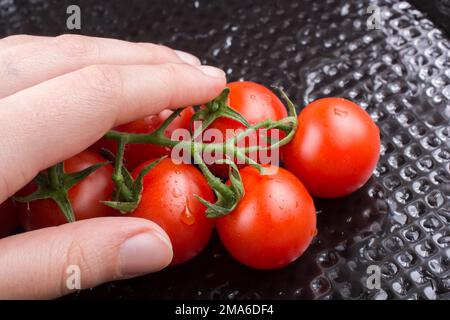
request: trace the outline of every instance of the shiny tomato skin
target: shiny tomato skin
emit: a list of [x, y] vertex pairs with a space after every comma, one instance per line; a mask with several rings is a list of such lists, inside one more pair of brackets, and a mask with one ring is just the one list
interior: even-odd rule
[[[244, 81], [240, 82], [231, 82], [226, 86], [230, 89], [229, 100], [229, 106], [240, 113], [251, 125], [268, 119], [279, 120], [287, 116], [287, 112], [285, 106], [275, 94], [271, 90], [260, 84], [248, 81]], [[234, 128], [238, 127], [243, 128], [242, 124], [230, 119], [222, 118], [214, 122], [214, 127]]]
[[[110, 200], [114, 187], [112, 180], [113, 167], [109, 164], [100, 168], [88, 176], [69, 190], [68, 194], [74, 213], [76, 221], [92, 218], [117, 215], [115, 210], [99, 202], [101, 201]], [[28, 203], [17, 203], [21, 223], [24, 229], [28, 231], [67, 223], [67, 220], [54, 201], [50, 199], [32, 201]], [[70, 173], [77, 172], [97, 163], [107, 162], [104, 158], [91, 151], [84, 151], [64, 161], [64, 168], [66, 173]], [[19, 193], [21, 196], [30, 194], [36, 189], [36, 185], [32, 182], [22, 189]]]
[[[171, 241], [174, 255], [171, 265], [177, 265], [192, 259], [202, 251], [209, 241], [213, 228], [213, 221], [205, 216], [206, 207], [196, 199], [195, 194], [210, 202], [214, 202], [214, 195], [205, 178], [194, 166], [187, 164], [174, 164], [171, 159], [165, 158], [146, 174], [143, 180], [143, 188], [141, 200], [136, 210], [128, 215], [134, 217], [146, 218], [156, 223], [165, 230]], [[135, 177], [144, 166], [152, 162], [151, 160], [137, 167], [132, 173]]]
[[313, 196], [328, 198], [342, 197], [355, 191], [365, 184], [370, 177], [379, 159], [380, 147], [380, 137], [378, 128], [369, 115], [360, 107], [351, 101], [340, 98], [324, 98], [315, 101], [307, 106], [300, 114], [298, 118], [299, 122], [298, 130], [293, 140], [283, 149], [283, 159], [285, 166], [301, 180]]
[[[150, 144], [127, 144], [125, 148], [124, 159], [124, 163], [127, 168], [131, 170], [149, 159], [159, 158], [165, 155], [170, 155], [171, 148]], [[138, 133], [151, 133], [158, 129], [161, 125], [170, 115], [173, 112], [169, 110], [164, 110], [158, 114], [150, 116], [119, 126], [113, 129], [121, 132]], [[194, 114], [194, 110], [191, 106], [182, 111], [180, 115], [171, 123], [165, 131], [165, 136], [170, 137], [175, 129], [189, 129], [191, 116]], [[117, 143], [114, 141], [102, 138], [90, 148], [98, 153], [103, 148], [107, 149], [116, 154], [117, 152]]]
[[[264, 86], [255, 82], [245, 81], [240, 82], [230, 82], [227, 86], [230, 90], [228, 103], [230, 107], [238, 112], [252, 125], [268, 119], [275, 120], [279, 120], [284, 118], [288, 115], [285, 106], [273, 92]], [[237, 121], [227, 118], [222, 117], [213, 122], [209, 128], [219, 130], [225, 138], [214, 142], [221, 142], [227, 138], [226, 131], [228, 129], [238, 130], [239, 129], [244, 130], [246, 127]], [[228, 165], [211, 165], [210, 168], [217, 176], [228, 178]], [[283, 132], [277, 130], [281, 140]], [[271, 132], [269, 129], [268, 133], [269, 137]], [[241, 169], [244, 165], [239, 166]], [[260, 143], [258, 137], [258, 145]]]
[[230, 254], [240, 262], [253, 268], [262, 269], [271, 269], [280, 268], [289, 264], [302, 255], [309, 245], [316, 232], [316, 215], [313, 201], [307, 190], [297, 178], [285, 169], [272, 166], [270, 175], [262, 175], [254, 168], [249, 166], [240, 170], [245, 190], [245, 194], [241, 201], [233, 212], [226, 216], [216, 219], [216, 225], [221, 241]]
[[14, 233], [18, 229], [20, 225], [16, 206], [9, 198], [7, 200], [0, 204], [0, 238], [8, 236]]

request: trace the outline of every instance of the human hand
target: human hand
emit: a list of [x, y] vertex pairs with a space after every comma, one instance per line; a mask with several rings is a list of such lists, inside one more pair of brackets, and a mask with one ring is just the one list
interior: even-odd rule
[[[55, 37], [40, 37], [20, 35], [0, 39], [0, 204], [24, 186], [39, 172], [84, 150], [100, 138], [111, 128], [171, 108], [204, 103], [218, 96], [226, 84], [225, 74], [217, 68], [200, 65], [200, 61], [189, 54], [158, 45], [71, 35]], [[81, 288], [89, 288], [108, 281], [127, 278], [159, 270], [168, 265], [172, 257], [172, 249], [168, 236], [160, 227], [148, 220], [122, 217], [91, 219], [16, 235], [0, 240], [0, 298], [20, 299], [54, 298], [71, 292], [66, 283], [68, 265], [76, 265], [81, 269]]]

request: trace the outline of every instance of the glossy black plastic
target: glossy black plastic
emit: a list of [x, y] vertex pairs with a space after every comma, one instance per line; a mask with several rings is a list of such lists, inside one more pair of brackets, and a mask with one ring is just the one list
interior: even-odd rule
[[[206, 63], [220, 66], [227, 72], [230, 80], [247, 79], [270, 85], [283, 85], [300, 108], [317, 98], [328, 96], [342, 96], [355, 101], [368, 111], [381, 129], [382, 141], [381, 158], [372, 178], [361, 190], [345, 198], [334, 200], [315, 200], [318, 211], [318, 235], [306, 253], [289, 267], [274, 271], [256, 271], [242, 266], [229, 257], [216, 237], [201, 255], [187, 264], [141, 278], [108, 284], [73, 295], [69, 298], [105, 298], [280, 299], [449, 299], [450, 290], [450, 42], [447, 36], [420, 11], [407, 2], [390, 0], [308, 1], [248, 1], [238, 0], [216, 1], [77, 1], [82, 10], [82, 33], [133, 40], [158, 42], [197, 54]], [[27, 33], [53, 35], [67, 32], [65, 22], [67, 5], [74, 1], [0, 1], [0, 34]], [[367, 289], [367, 268], [371, 265], [379, 266], [381, 271], [381, 289]], [[369, 29], [367, 23], [371, 15], [370, 3], [380, 9], [379, 29]]]

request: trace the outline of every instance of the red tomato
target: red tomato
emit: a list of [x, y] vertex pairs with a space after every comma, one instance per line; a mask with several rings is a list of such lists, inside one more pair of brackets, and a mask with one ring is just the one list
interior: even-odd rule
[[16, 230], [17, 230], [20, 225], [16, 208], [13, 202], [9, 199], [8, 199], [0, 205], [0, 238], [10, 235]]
[[[140, 164], [150, 159], [160, 158], [165, 155], [170, 155], [171, 148], [149, 144], [128, 144], [125, 149], [124, 158], [124, 163], [127, 168], [131, 170], [138, 166]], [[151, 133], [158, 129], [161, 125], [170, 115], [173, 112], [169, 110], [164, 110], [157, 115], [154, 115], [119, 126], [113, 129], [121, 132], [138, 133]], [[171, 137], [174, 130], [180, 128], [185, 129], [189, 129], [190, 124], [190, 120], [194, 112], [193, 108], [190, 107], [183, 110], [180, 115], [171, 123], [165, 131], [166, 137]], [[114, 141], [105, 139], [101, 139], [90, 148], [98, 153], [103, 148], [107, 149], [116, 154], [117, 152], [117, 143]]]
[[[213, 193], [204, 177], [194, 166], [186, 164], [175, 165], [170, 159], [166, 157], [146, 174], [143, 180], [143, 190], [141, 200], [138, 207], [130, 216], [145, 218], [153, 221], [163, 228], [171, 239], [174, 255], [171, 265], [180, 264], [196, 256], [208, 244], [213, 228], [213, 221], [205, 216], [206, 207], [193, 196], [197, 195], [210, 202], [214, 201]], [[132, 174], [136, 176], [144, 166], [152, 162], [148, 161], [135, 169]]]
[[283, 267], [295, 260], [306, 250], [316, 233], [316, 214], [312, 198], [299, 180], [287, 170], [273, 166], [269, 167], [271, 174], [262, 176], [257, 169], [249, 166], [240, 171], [244, 186], [245, 194], [241, 201], [233, 212], [227, 216], [216, 219], [216, 224], [220, 239], [230, 254], [240, 262], [251, 267], [261, 269], [271, 269]]
[[[112, 180], [113, 167], [109, 164], [100, 168], [71, 188], [68, 192], [69, 199], [72, 205], [76, 220], [115, 215], [116, 211], [109, 207], [103, 205], [100, 201], [110, 200], [114, 187]], [[18, 207], [21, 223], [25, 230], [33, 230], [46, 227], [60, 225], [68, 222], [52, 198], [44, 200], [38, 200], [27, 203], [18, 203]], [[84, 151], [65, 161], [64, 162], [65, 173], [70, 173], [77, 172], [97, 163], [105, 162], [105, 159], [93, 152], [89, 151]], [[20, 191], [21, 196], [30, 194], [36, 189], [36, 185], [32, 182]]]
[[[285, 118], [287, 114], [286, 108], [277, 96], [269, 89], [257, 83], [248, 81], [244, 82], [232, 82], [227, 85], [230, 90], [228, 105], [238, 112], [252, 125], [268, 119], [275, 120], [279, 120]], [[231, 129], [236, 130], [240, 129], [244, 130], [245, 126], [234, 120], [227, 118], [218, 118], [209, 128], [219, 130], [225, 139], [218, 139], [211, 142], [222, 142], [227, 138], [226, 133], [226, 129]], [[217, 175], [224, 177], [228, 177], [228, 165], [212, 165], [211, 170]], [[264, 133], [258, 132], [257, 142], [259, 145]], [[284, 134], [278, 130], [273, 130], [278, 132], [280, 140]], [[267, 131], [269, 137], [272, 131]], [[245, 146], [254, 145], [246, 143]], [[254, 160], [258, 160], [257, 156]]]
[[344, 196], [353, 192], [365, 184], [371, 175], [378, 161], [380, 149], [380, 142], [379, 129], [368, 114], [360, 107], [352, 102], [341, 98], [323, 98], [315, 101], [307, 106], [300, 114], [298, 118], [299, 122], [298, 130], [293, 140], [284, 148], [283, 159], [286, 168], [296, 175], [304, 184], [312, 195], [327, 198], [332, 198]]

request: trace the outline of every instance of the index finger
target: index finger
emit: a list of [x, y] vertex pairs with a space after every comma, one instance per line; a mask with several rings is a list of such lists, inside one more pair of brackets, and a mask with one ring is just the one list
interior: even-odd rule
[[164, 109], [205, 103], [219, 95], [226, 83], [225, 74], [221, 70], [207, 66], [194, 66], [183, 64], [164, 64], [160, 65], [130, 66], [102, 65], [92, 66], [50, 80], [0, 100], [0, 178], [0, 202], [21, 188], [40, 171], [58, 162], [62, 161], [87, 148], [105, 134], [111, 127], [153, 114], [158, 113]]

